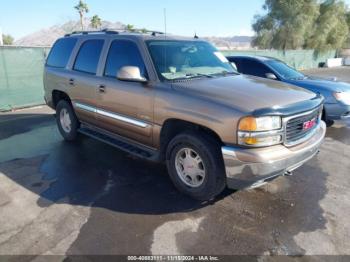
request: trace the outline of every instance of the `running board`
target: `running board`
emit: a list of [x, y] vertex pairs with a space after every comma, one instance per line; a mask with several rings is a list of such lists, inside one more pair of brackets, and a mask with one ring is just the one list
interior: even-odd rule
[[95, 129], [85, 125], [82, 125], [78, 131], [82, 134], [90, 137], [110, 145], [137, 157], [151, 161], [155, 162], [159, 161], [159, 153], [157, 150], [153, 150], [144, 146], [133, 143], [124, 138], [113, 134], [109, 134]]

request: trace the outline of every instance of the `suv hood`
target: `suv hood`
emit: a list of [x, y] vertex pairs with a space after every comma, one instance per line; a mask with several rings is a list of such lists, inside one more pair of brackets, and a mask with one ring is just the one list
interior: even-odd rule
[[183, 92], [187, 92], [192, 95], [204, 97], [215, 102], [234, 108], [242, 112], [253, 112], [260, 109], [286, 108], [289, 105], [294, 104], [315, 98], [316, 94], [310, 91], [294, 86], [277, 81], [250, 76], [237, 75], [237, 76], [220, 77], [211, 79], [206, 78], [189, 80], [174, 82], [172, 86], [176, 90]]

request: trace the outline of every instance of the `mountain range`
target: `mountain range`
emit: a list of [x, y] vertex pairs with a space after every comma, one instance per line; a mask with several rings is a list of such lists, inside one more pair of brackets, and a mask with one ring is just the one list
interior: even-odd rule
[[[50, 46], [59, 38], [65, 35], [75, 31], [81, 31], [81, 26], [79, 21], [70, 21], [60, 25], [56, 25], [30, 34], [15, 41], [14, 45], [21, 46]], [[227, 50], [236, 49], [247, 49], [251, 48], [252, 37], [248, 36], [234, 36], [232, 37], [203, 37], [203, 39], [211, 42], [219, 48]], [[102, 21], [101, 28], [119, 29], [123, 29], [127, 26], [120, 22], [116, 22]], [[90, 25], [90, 19], [86, 18], [84, 24], [86, 25], [84, 29], [85, 30], [93, 31], [94, 29]]]

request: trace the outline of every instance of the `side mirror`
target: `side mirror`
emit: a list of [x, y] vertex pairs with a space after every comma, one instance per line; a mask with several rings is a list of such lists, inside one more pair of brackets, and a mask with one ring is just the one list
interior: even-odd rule
[[139, 67], [133, 66], [123, 66], [117, 73], [117, 79], [121, 80], [122, 81], [139, 82], [143, 83], [147, 82], [147, 79], [141, 75], [141, 73]]
[[271, 73], [267, 73], [265, 74], [266, 78], [273, 80], [277, 80], [277, 76], [275, 74]]

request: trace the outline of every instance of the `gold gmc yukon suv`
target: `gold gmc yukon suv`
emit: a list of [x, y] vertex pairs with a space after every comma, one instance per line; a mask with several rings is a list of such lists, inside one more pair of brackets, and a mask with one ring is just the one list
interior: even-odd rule
[[66, 141], [74, 141], [79, 133], [95, 138], [141, 158], [166, 163], [170, 178], [178, 190], [196, 199], [208, 201], [223, 191], [225, 187], [235, 189], [254, 188], [283, 175], [287, 175], [317, 154], [325, 135], [325, 123], [321, 121], [323, 98], [318, 94], [280, 82], [242, 75], [235, 72], [232, 66], [220, 52], [210, 44], [202, 40], [169, 36], [156, 32], [148, 34], [120, 32], [104, 30], [100, 32], [76, 32], [59, 39], [52, 48], [46, 63], [44, 76], [45, 98], [48, 105], [56, 110], [56, 117], [59, 130]]

